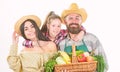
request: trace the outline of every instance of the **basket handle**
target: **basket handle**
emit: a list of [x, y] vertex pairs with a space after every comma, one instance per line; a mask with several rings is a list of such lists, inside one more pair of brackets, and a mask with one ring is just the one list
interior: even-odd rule
[[72, 63], [77, 63], [78, 62], [76, 54], [76, 48], [74, 43], [72, 46]]

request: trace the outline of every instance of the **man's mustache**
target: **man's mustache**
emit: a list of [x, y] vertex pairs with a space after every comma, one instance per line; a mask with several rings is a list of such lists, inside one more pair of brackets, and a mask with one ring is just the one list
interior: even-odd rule
[[80, 25], [77, 23], [70, 23], [69, 26], [74, 25]]

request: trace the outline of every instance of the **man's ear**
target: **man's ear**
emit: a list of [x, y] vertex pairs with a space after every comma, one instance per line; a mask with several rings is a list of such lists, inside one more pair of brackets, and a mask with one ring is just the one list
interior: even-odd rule
[[65, 19], [64, 22], [65, 25], [67, 23]]
[[62, 18], [62, 23], [65, 24], [66, 24], [66, 22], [65, 17], [63, 20]]
[[49, 24], [47, 22], [46, 26], [47, 24], [47, 29], [49, 29]]

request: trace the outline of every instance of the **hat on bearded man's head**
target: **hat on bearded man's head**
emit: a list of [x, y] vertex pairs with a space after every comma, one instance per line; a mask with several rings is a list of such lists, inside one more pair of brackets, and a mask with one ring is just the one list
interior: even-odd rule
[[63, 11], [61, 16], [64, 21], [64, 18], [68, 15], [73, 13], [81, 15], [83, 23], [84, 22], [85, 22], [87, 18], [87, 14], [85, 10], [86, 9], [81, 8], [80, 9], [76, 3], [72, 3], [69, 8], [69, 9]]

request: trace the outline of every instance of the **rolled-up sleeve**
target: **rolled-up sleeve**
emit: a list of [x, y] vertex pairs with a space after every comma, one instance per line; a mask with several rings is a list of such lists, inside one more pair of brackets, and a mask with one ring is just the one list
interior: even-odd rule
[[17, 45], [11, 45], [10, 47], [10, 51], [8, 57], [7, 56], [7, 61], [9, 65], [10, 68], [15, 72], [21, 72], [21, 62], [20, 58], [17, 54], [18, 50], [17, 51], [18, 47]]

